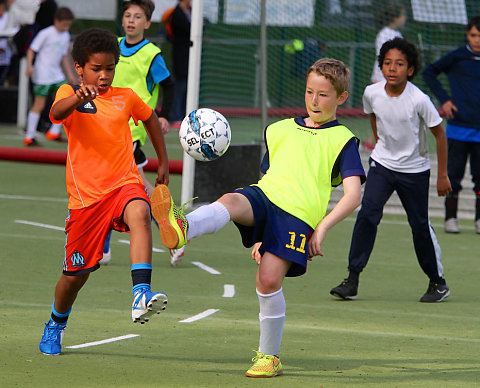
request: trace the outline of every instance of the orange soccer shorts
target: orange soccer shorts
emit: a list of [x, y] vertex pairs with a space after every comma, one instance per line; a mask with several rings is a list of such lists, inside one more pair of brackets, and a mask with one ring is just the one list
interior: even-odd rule
[[135, 183], [131, 183], [121, 187], [109, 193], [99, 201], [86, 208], [78, 209], [70, 209], [65, 228], [66, 237], [65, 254], [63, 265], [63, 273], [66, 275], [79, 275], [97, 270], [99, 267], [98, 261], [102, 259], [103, 255], [103, 248], [106, 238], [112, 229], [122, 232], [129, 232], [129, 228], [123, 221], [123, 214], [126, 207], [132, 200], [145, 200], [150, 206], [150, 201], [143, 185]]

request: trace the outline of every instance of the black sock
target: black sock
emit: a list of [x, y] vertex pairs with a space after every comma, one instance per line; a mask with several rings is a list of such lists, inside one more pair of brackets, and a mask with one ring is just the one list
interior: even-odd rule
[[476, 195], [475, 216], [475, 221], [479, 220], [480, 218], [480, 195], [478, 192]]
[[445, 220], [447, 220], [453, 218], [457, 218], [458, 198], [458, 192], [450, 192], [445, 199]]
[[68, 315], [64, 317], [60, 317], [56, 316], [52, 311], [51, 316], [51, 317], [54, 322], [62, 324], [67, 322], [67, 321], [69, 317]]
[[150, 269], [137, 269], [131, 271], [133, 286], [135, 286], [139, 284], [151, 284], [151, 278], [152, 270]]
[[358, 272], [350, 271], [349, 273], [348, 280], [349, 280], [358, 285], [359, 281], [359, 277], [360, 273]]

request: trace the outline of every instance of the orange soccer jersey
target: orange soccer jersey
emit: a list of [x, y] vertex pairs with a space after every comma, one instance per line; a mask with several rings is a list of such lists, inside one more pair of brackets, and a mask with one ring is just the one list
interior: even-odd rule
[[[94, 100], [81, 103], [73, 113], [65, 119], [60, 121], [54, 119], [50, 113], [51, 122], [63, 124], [68, 140], [68, 152], [66, 170], [66, 182], [69, 199], [68, 209], [78, 209], [87, 207], [98, 201], [106, 194], [124, 185], [131, 183], [139, 183], [143, 184], [134, 160], [131, 132], [128, 122], [131, 116], [136, 122], [148, 120], [152, 113], [152, 109], [147, 105], [129, 88], [110, 87], [107, 93], [97, 96]], [[58, 89], [53, 105], [58, 101], [74, 94], [74, 90], [71, 85], [65, 84]]]

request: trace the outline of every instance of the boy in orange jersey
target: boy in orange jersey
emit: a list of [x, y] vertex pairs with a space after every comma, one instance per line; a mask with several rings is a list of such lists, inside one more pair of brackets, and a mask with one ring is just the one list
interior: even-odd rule
[[46, 355], [56, 355], [61, 353], [61, 342], [70, 312], [77, 295], [91, 273], [99, 268], [105, 239], [112, 229], [131, 233], [130, 244], [130, 254], [134, 301], [132, 307], [132, 321], [143, 323], [149, 320], [150, 316], [165, 309], [167, 302], [167, 295], [161, 292], [154, 293], [150, 291], [152, 247], [150, 202], [134, 161], [131, 132], [128, 123], [131, 116], [137, 122], [142, 121], [154, 146], [159, 162], [157, 183], [169, 184], [168, 160], [163, 136], [155, 113], [131, 89], [111, 87], [119, 57], [119, 49], [116, 37], [106, 30], [94, 28], [82, 32], [74, 42], [72, 53], [76, 72], [84, 82], [80, 86], [64, 84], [58, 90], [49, 115], [53, 123], [63, 123], [68, 139], [68, 154], [66, 172], [67, 191], [69, 196], [69, 213], [66, 223], [66, 241], [62, 275], [56, 286], [50, 321], [46, 325], [39, 350]]

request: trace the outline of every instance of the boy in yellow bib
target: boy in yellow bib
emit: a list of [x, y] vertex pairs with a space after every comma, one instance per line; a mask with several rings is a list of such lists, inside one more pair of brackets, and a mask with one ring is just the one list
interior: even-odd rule
[[[268, 126], [264, 132], [267, 150], [260, 168], [265, 174], [257, 184], [239, 189], [224, 195], [214, 203], [199, 208], [185, 216], [182, 207], [178, 208], [174, 205], [167, 187], [163, 185], [157, 186], [152, 194], [152, 211], [159, 224], [162, 241], [167, 248], [180, 248], [190, 239], [208, 233], [216, 232], [230, 221], [234, 221], [240, 232], [244, 246], [253, 247], [252, 256], [258, 264], [256, 287], [260, 308], [260, 336], [259, 347], [251, 367], [245, 374], [249, 377], [273, 377], [283, 373], [279, 355], [286, 309], [282, 286], [285, 276], [299, 276], [306, 272], [307, 261], [318, 255], [323, 255], [321, 246], [328, 230], [350, 214], [361, 202], [361, 184], [365, 177], [358, 150], [358, 139], [336, 120], [336, 108], [348, 98], [349, 71], [342, 62], [334, 59], [324, 58], [314, 63], [307, 72], [305, 99], [307, 116], [282, 120]], [[329, 214], [325, 215], [332, 190], [343, 182], [344, 195]]]

